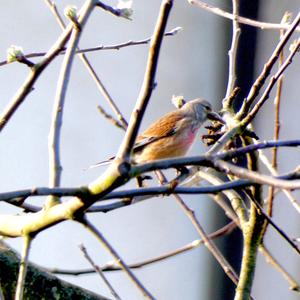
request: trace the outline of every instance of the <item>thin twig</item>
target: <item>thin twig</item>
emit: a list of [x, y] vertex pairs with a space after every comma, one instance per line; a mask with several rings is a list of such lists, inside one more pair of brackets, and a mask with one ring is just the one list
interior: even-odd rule
[[42, 208], [42, 206], [38, 206], [25, 203], [24, 204], [25, 199], [19, 202], [17, 197], [17, 199], [13, 199], [6, 201], [8, 203], [14, 206], [22, 209], [24, 213], [25, 211], [26, 213], [30, 212], [37, 212], [41, 210]]
[[96, 5], [106, 11], [118, 17], [122, 17], [126, 18], [122, 15], [122, 10], [111, 6], [107, 5], [100, 1], [98, 1], [98, 3]]
[[[28, 94], [30, 93], [35, 83], [43, 71], [51, 62], [65, 46], [70, 37], [71, 32], [73, 28], [73, 24], [69, 24], [54, 44], [48, 51], [41, 61], [32, 67], [29, 74], [22, 85], [16, 93], [10, 103], [6, 106], [4, 110], [0, 116], [0, 133], [16, 111], [23, 102]], [[80, 11], [80, 15], [79, 22], [80, 26], [84, 25], [93, 8], [95, 4], [96, 0], [87, 0], [82, 7]]]
[[[243, 227], [247, 221], [248, 217], [247, 213], [247, 209], [240, 196], [237, 191], [241, 188], [234, 188], [222, 191], [222, 193], [230, 200], [231, 208], [227, 201], [218, 201], [215, 196], [213, 198], [216, 203], [222, 208], [227, 216], [236, 223], [239, 227], [243, 228]], [[233, 181], [225, 182], [211, 172], [200, 171], [197, 172], [197, 177], [198, 177], [210, 183], [215, 187], [220, 186], [224, 185], [235, 182]], [[219, 194], [213, 194], [218, 196]]]
[[[208, 152], [210, 154], [215, 153], [219, 151], [224, 148], [228, 141], [235, 137], [236, 135], [241, 133], [253, 119], [261, 106], [265, 102], [268, 97], [270, 91], [277, 79], [273, 78], [266, 90], [264, 94], [252, 110], [251, 115], [247, 113], [259, 92], [271, 70], [277, 59], [279, 54], [284, 46], [287, 42], [291, 35], [295, 30], [300, 21], [300, 12], [293, 22], [289, 27], [281, 41], [278, 44], [263, 70], [253, 85], [248, 95], [247, 100], [242, 107], [235, 119], [243, 119], [242, 122], [238, 123], [234, 125], [212, 146]], [[280, 76], [287, 66], [287, 65], [279, 71], [276, 75]]]
[[[165, 253], [155, 257], [138, 262], [127, 265], [130, 269], [141, 268], [148, 265], [165, 260], [192, 250], [204, 244], [204, 241], [201, 239], [197, 239], [192, 242], [174, 250]], [[75, 276], [87, 274], [95, 273], [95, 269], [70, 270], [66, 270], [58, 268], [54, 268], [50, 269], [48, 267], [46, 270], [51, 273], [61, 275], [70, 275]], [[235, 222], [231, 222], [226, 225], [212, 233], [207, 236], [211, 239], [215, 239], [226, 235], [231, 233], [236, 227]], [[121, 270], [118, 264], [114, 261], [110, 261], [105, 264], [100, 268], [102, 272], [111, 271], [117, 271]]]
[[296, 243], [295, 244], [284, 231], [273, 221], [271, 217], [270, 217], [266, 214], [261, 206], [258, 201], [254, 198], [251, 199], [252, 202], [255, 206], [259, 214], [263, 216], [269, 224], [273, 225], [272, 226], [277, 232], [293, 249], [299, 256], [300, 254], [300, 250]]
[[[194, 187], [185, 187], [177, 186], [174, 190], [167, 186], [150, 187], [146, 188], [129, 189], [111, 192], [105, 196], [97, 198], [95, 201], [101, 201], [121, 198], [125, 198], [122, 202], [128, 198], [151, 195], [170, 194], [174, 192], [181, 194], [215, 194], [226, 190], [238, 188], [243, 188], [255, 184], [253, 181], [245, 180], [238, 180], [234, 181], [212, 186]], [[59, 197], [84, 197], [87, 195], [81, 188], [55, 188], [37, 187], [39, 188], [32, 189], [18, 190], [4, 193], [0, 193], [0, 201], [5, 201], [11, 204], [23, 207], [15, 203], [20, 197], [25, 198], [36, 196], [46, 196], [51, 195]], [[106, 207], [108, 208], [102, 207], [104, 208], [99, 207], [99, 211], [109, 211], [109, 207], [111, 206], [111, 210], [119, 207], [119, 203], [113, 203]], [[29, 206], [28, 210], [39, 211], [38, 207], [33, 206]], [[92, 207], [90, 211], [97, 212], [97, 210]], [[125, 206], [125, 202], [124, 204], [120, 206]]]
[[87, 69], [91, 76], [94, 80], [95, 81], [98, 88], [106, 100], [109, 104], [119, 120], [122, 125], [123, 129], [126, 129], [128, 125], [126, 120], [125, 118], [118, 107], [103, 83], [92, 66], [90, 62], [84, 53], [80, 54], [79, 55], [79, 56]]
[[[247, 18], [241, 16], [237, 16], [237, 21], [240, 23], [255, 27], [257, 27], [264, 30], [265, 29], [282, 30], [282, 29], [286, 30], [290, 27], [287, 25], [275, 23], [262, 22]], [[219, 8], [199, 0], [188, 0], [189, 3], [198, 7], [225, 18], [232, 20], [234, 20], [234, 15]], [[296, 31], [300, 32], [300, 27], [296, 27]]]
[[227, 88], [225, 98], [226, 99], [230, 96], [235, 86], [236, 78], [236, 70], [237, 54], [239, 39], [241, 31], [239, 24], [237, 19], [239, 11], [239, 1], [237, 0], [233, 0], [232, 2], [233, 12], [233, 16], [234, 16], [232, 24], [232, 38], [231, 47], [228, 53], [229, 59], [229, 71]]
[[[85, 48], [81, 49], [77, 49], [75, 53], [78, 54], [83, 54], [105, 50], [105, 51], [110, 50], [119, 50], [123, 48], [134, 46], [142, 45], [146, 45], [150, 43], [151, 37], [143, 39], [134, 41], [132, 40], [116, 44], [108, 45], [101, 45], [93, 47]], [[33, 58], [42, 57], [47, 53], [45, 52], [34, 52], [32, 53], [24, 54], [24, 58]], [[165, 38], [166, 37], [175, 35], [183, 29], [180, 27], [176, 27], [169, 31], [164, 33]], [[0, 66], [3, 66], [9, 64], [7, 60], [4, 60], [0, 61]], [[66, 50], [64, 46], [61, 51], [57, 54], [60, 55], [64, 55]], [[53, 9], [53, 0], [51, 4], [51, 9]], [[47, 3], [51, 0], [45, 0]], [[56, 7], [55, 5], [54, 3], [54, 7]]]
[[151, 294], [134, 274], [116, 251], [110, 244], [106, 238], [103, 235], [92, 223], [87, 220], [88, 219], [84, 217], [79, 220], [78, 221], [86, 227], [101, 243], [106, 249], [114, 258], [119, 265], [121, 269], [125, 272], [135, 285], [142, 293], [145, 298], [148, 299], [154, 300], [155, 299]]
[[[106, 100], [107, 101], [118, 118], [124, 129], [127, 127], [127, 122], [124, 117], [107, 90], [94, 69], [91, 64], [84, 52], [80, 52], [80, 48], [76, 48], [76, 53], [80, 53], [79, 56], [82, 62], [95, 82], [98, 88], [103, 95]], [[59, 24], [62, 29], [66, 28], [65, 27], [65, 25], [58, 11], [54, 2], [49, 2], [49, 0], [46, 0], [46, 2], [49, 6], [50, 7], [52, 12], [58, 21]]]
[[[259, 174], [259, 173], [243, 168], [235, 166], [235, 165], [222, 161], [217, 161], [216, 160], [215, 165], [219, 167], [228, 173], [233, 174], [233, 175], [245, 178], [250, 178], [258, 183], [262, 183], [262, 181], [270, 183], [271, 182], [273, 178], [266, 178], [270, 176], [268, 176]], [[259, 212], [259, 214], [263, 216], [273, 227], [290, 245], [298, 254], [300, 254], [300, 250], [297, 245], [293, 242], [281, 228], [264, 212], [262, 207], [260, 205], [256, 200], [255, 198], [251, 198], [252, 203], [254, 203], [256, 208]], [[273, 179], [275, 180], [282, 181], [279, 179]], [[285, 182], [285, 184], [291, 183], [289, 182]], [[279, 184], [275, 185], [278, 186]]]
[[[275, 117], [274, 122], [274, 130], [273, 137], [274, 141], [279, 139], [280, 125], [280, 106], [282, 90], [283, 80], [283, 74], [278, 80], [275, 99], [274, 104]], [[268, 215], [272, 218], [273, 210], [274, 190], [274, 186], [269, 188], [269, 193], [267, 202], [268, 208]], [[272, 167], [275, 171], [277, 168], [277, 148], [273, 148], [275, 149], [272, 149]], [[279, 68], [281, 67], [284, 62], [284, 52], [283, 50], [280, 52], [278, 64]], [[283, 17], [281, 23], [284, 24], [288, 24], [287, 20], [289, 19], [290, 15], [291, 14], [286, 12]], [[284, 30], [280, 30], [280, 39], [282, 38], [285, 32]]]
[[264, 184], [284, 189], [290, 190], [299, 189], [300, 187], [300, 180], [296, 180], [292, 181], [280, 179], [270, 176], [262, 174], [259, 173], [255, 171], [251, 171], [245, 168], [239, 167], [230, 163], [220, 160], [216, 160], [214, 163], [215, 166], [228, 174], [231, 174], [237, 176], [241, 178], [252, 180], [252, 181], [257, 183], [258, 184]]
[[44, 196], [53, 195], [58, 197], [69, 196], [75, 196], [82, 197], [84, 194], [86, 190], [83, 188], [57, 188], [41, 187], [37, 187], [39, 188], [34, 188], [1, 193], [0, 194], [0, 200], [3, 201], [7, 201], [11, 199], [20, 198], [26, 198], [32, 196]]
[[189, 208], [186, 204], [181, 198], [181, 197], [176, 194], [174, 196], [177, 201], [184, 212], [190, 220], [193, 225], [200, 236], [203, 240], [206, 246], [210, 252], [218, 262], [223, 269], [225, 273], [232, 281], [236, 286], [238, 283], [239, 278], [237, 274], [233, 268], [226, 259], [221, 252], [211, 240], [207, 235], [203, 229], [195, 215], [194, 211]]
[[[82, 21], [83, 17], [79, 16], [77, 23], [80, 28], [74, 26], [67, 49], [66, 54], [64, 57], [59, 75], [53, 108], [52, 118], [49, 135], [49, 185], [51, 187], [56, 187], [60, 185], [61, 176], [62, 168], [60, 158], [60, 138], [62, 125], [64, 106], [68, 85], [71, 73], [71, 70], [75, 53], [82, 31], [84, 23]], [[46, 207], [52, 206], [59, 201], [57, 197], [50, 196], [47, 201]], [[90, 9], [94, 8], [92, 2]]]
[[[283, 268], [273, 257], [263, 244], [261, 244], [259, 248], [265, 258], [267, 262], [271, 263], [272, 266], [279, 271], [290, 284], [291, 286], [290, 288], [293, 290], [298, 290], [299, 286], [295, 280], [293, 279], [291, 275], [286, 272]], [[218, 184], [220, 180], [220, 179], [215, 177], [209, 173], [200, 171], [199, 174], [202, 178], [204, 175], [204, 179], [211, 182], [211, 183], [215, 184], [216, 179]], [[260, 211], [263, 212], [262, 208]]]
[[79, 246], [80, 250], [82, 251], [84, 256], [93, 268], [94, 272], [95, 272], [99, 275], [110, 291], [113, 296], [118, 300], [121, 300], [120, 296], [118, 294], [108, 280], [101, 269], [96, 265], [88, 253], [87, 250], [83, 244], [82, 244], [80, 245]]
[[[204, 244], [206, 242], [202, 239], [198, 239], [182, 247], [153, 258], [132, 264], [129, 265], [130, 268], [140, 268], [150, 264], [158, 262], [178, 255], [196, 248], [199, 246]], [[224, 236], [231, 233], [234, 228], [236, 228], [235, 222], [231, 222], [214, 232], [208, 235], [208, 238], [213, 240], [214, 239]], [[110, 264], [108, 264], [107, 267], [103, 266], [103, 270], [108, 270], [113, 266]]]
[[[52, 12], [60, 26], [60, 27], [64, 29], [66, 27], [62, 17], [61, 17], [59, 13], [56, 5], [54, 1], [50, 0], [45, 0], [46, 3]], [[26, 55], [25, 56], [25, 57], [29, 57], [30, 54], [30, 57], [43, 56], [43, 53], [31, 53]], [[66, 50], [65, 48], [61, 51], [65, 51]], [[59, 53], [62, 54], [62, 52]]]
[[118, 128], [123, 129], [121, 130], [126, 130], [126, 127], [116, 119], [111, 115], [106, 112], [100, 105], [97, 105], [97, 108], [100, 113], [115, 126]]
[[[233, 268], [213, 242], [204, 231], [193, 210], [192, 211], [189, 207], [181, 197], [177, 194], [173, 194], [174, 197], [186, 216], [188, 217], [194, 227], [201, 238], [203, 240], [204, 244], [210, 252], [218, 262], [223, 269], [225, 273], [233, 282], [236, 286], [238, 283], [238, 276]], [[160, 180], [162, 184], [166, 181], [166, 177], [161, 171], [159, 175], [159, 180]]]
[[[261, 161], [263, 163], [273, 176], [278, 176], [278, 172], [274, 169], [268, 159], [265, 155], [262, 150], [258, 150], [259, 154], [259, 158]], [[291, 191], [290, 191], [283, 189], [283, 192], [289, 200], [298, 213], [300, 214], [300, 204], [298, 203], [296, 198], [292, 195]]]
[[[284, 47], [288, 41], [298, 25], [300, 21], [300, 13], [298, 13], [294, 20], [291, 24], [288, 29], [282, 37], [281, 39], [274, 50], [271, 56], [265, 65], [261, 73], [257, 78], [253, 85], [252, 86], [248, 95], [246, 99], [246, 108], [251, 106], [259, 92], [274, 65], [278, 59]], [[279, 70], [275, 76], [275, 77], [279, 78], [283, 71], [284, 71], [288, 64], [286, 65], [284, 64]], [[286, 60], [288, 62], [293, 56], [293, 55]], [[246, 109], [247, 112], [247, 108]]]
[[[243, 120], [243, 127], [244, 127], [250, 123], [254, 118], [260, 109], [269, 97], [270, 92], [277, 81], [282, 75], [283, 73], [286, 69], [291, 63], [294, 56], [297, 52], [298, 47], [299, 48], [300, 44], [300, 40], [298, 40], [296, 44], [294, 49], [291, 52], [285, 61], [279, 69], [274, 76], [272, 76], [269, 82], [269, 83], [260, 99], [258, 101], [252, 109]], [[300, 22], [300, 12], [299, 15], [298, 22]], [[252, 100], [247, 103], [252, 103]]]
[[290, 290], [297, 291], [299, 292], [300, 290], [299, 284], [296, 281], [284, 268], [272, 255], [265, 245], [260, 245], [259, 250], [264, 256], [267, 262], [270, 264], [287, 280], [290, 285]]
[[[75, 25], [71, 35], [70, 40], [68, 46], [61, 68], [57, 85], [56, 93], [54, 101], [51, 125], [49, 135], [49, 184], [50, 187], [56, 187], [60, 185], [62, 168], [61, 164], [60, 155], [60, 138], [62, 125], [64, 106], [68, 84], [70, 78], [71, 70], [76, 48], [78, 44], [81, 34], [83, 25], [81, 21], [79, 30]], [[57, 197], [50, 196], [47, 201], [46, 207], [52, 206], [59, 201]]]
[[31, 242], [33, 238], [26, 234], [23, 238], [23, 246], [21, 258], [19, 271], [15, 295], [15, 300], [21, 300], [23, 299], [23, 295], [25, 283], [26, 274], [28, 265], [28, 260]]

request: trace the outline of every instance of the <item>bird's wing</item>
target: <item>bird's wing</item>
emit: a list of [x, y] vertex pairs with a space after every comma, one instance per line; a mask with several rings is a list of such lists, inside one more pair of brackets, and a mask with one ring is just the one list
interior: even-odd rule
[[159, 119], [154, 123], [140, 135], [138, 136], [134, 147], [133, 150], [135, 152], [139, 151], [146, 146], [154, 142], [167, 137], [174, 135], [178, 129], [174, 124], [178, 124], [178, 123], [182, 118], [183, 116], [177, 112], [171, 112]]
[[[174, 135], [180, 128], [180, 121], [183, 119], [184, 115], [177, 112], [173, 111], [160, 118], [147, 129], [143, 133], [137, 137], [136, 142], [133, 148], [133, 152], [137, 152], [141, 150], [146, 146], [158, 140]], [[113, 156], [107, 160], [96, 163], [88, 168], [93, 168], [111, 163], [115, 156]], [[178, 126], [174, 126], [175, 123]]]
[[87, 170], [99, 167], [99, 166], [103, 166], [111, 163], [115, 157], [115, 156], [111, 157], [109, 159], [101, 161], [88, 167]]

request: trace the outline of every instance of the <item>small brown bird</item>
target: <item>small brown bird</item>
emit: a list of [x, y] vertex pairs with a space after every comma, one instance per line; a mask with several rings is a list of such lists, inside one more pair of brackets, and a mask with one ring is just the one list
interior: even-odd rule
[[[148, 127], [142, 134], [137, 137], [135, 145], [133, 149], [132, 162], [136, 164], [141, 163], [148, 162], [153, 160], [184, 156], [187, 152], [193, 143], [198, 130], [207, 119], [216, 120], [222, 120], [216, 113], [212, 112], [211, 104], [206, 100], [198, 98], [194, 100], [187, 102], [180, 108], [166, 114]], [[108, 160], [101, 162], [93, 166], [98, 166], [106, 163], [112, 160], [114, 156]]]
[[140, 163], [147, 162], [152, 160], [183, 156], [187, 153], [193, 143], [198, 130], [207, 119], [212, 111], [210, 103], [203, 99], [196, 99], [186, 103], [180, 108], [168, 113], [156, 121], [147, 129], [143, 133], [137, 137], [136, 143], [133, 150], [133, 163]]

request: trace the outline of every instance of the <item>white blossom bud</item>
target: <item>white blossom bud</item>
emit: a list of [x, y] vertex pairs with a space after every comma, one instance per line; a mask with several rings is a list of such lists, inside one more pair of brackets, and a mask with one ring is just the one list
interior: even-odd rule
[[179, 96], [173, 95], [171, 100], [173, 104], [176, 108], [180, 108], [184, 105], [186, 101], [184, 100], [184, 96], [180, 95]]
[[7, 50], [7, 62], [10, 63], [17, 61], [24, 57], [23, 48], [15, 45], [11, 45]]
[[117, 9], [121, 10], [120, 11], [120, 16], [125, 17], [123, 18], [131, 19], [131, 17], [133, 14], [132, 3], [134, 2], [131, 0], [119, 0], [118, 4], [117, 5]]
[[77, 8], [76, 6], [68, 5], [69, 6], [65, 7], [64, 11], [64, 15], [69, 19], [73, 21], [77, 21], [78, 16], [77, 13]]

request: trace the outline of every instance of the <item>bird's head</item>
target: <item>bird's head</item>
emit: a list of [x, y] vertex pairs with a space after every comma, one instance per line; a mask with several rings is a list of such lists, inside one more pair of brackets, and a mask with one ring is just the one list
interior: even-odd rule
[[207, 120], [207, 119], [215, 121], [219, 121], [224, 124], [224, 120], [216, 113], [212, 111], [212, 107], [210, 103], [206, 100], [201, 98], [199, 98], [191, 101], [187, 102], [183, 105], [181, 109], [185, 110], [188, 113], [192, 113], [195, 115], [195, 119], [201, 124]]
[[185, 103], [181, 108], [183, 110], [188, 114], [192, 116], [193, 116], [194, 120], [201, 124], [207, 119], [208, 115], [212, 110], [211, 104], [207, 101], [203, 99], [199, 98]]

